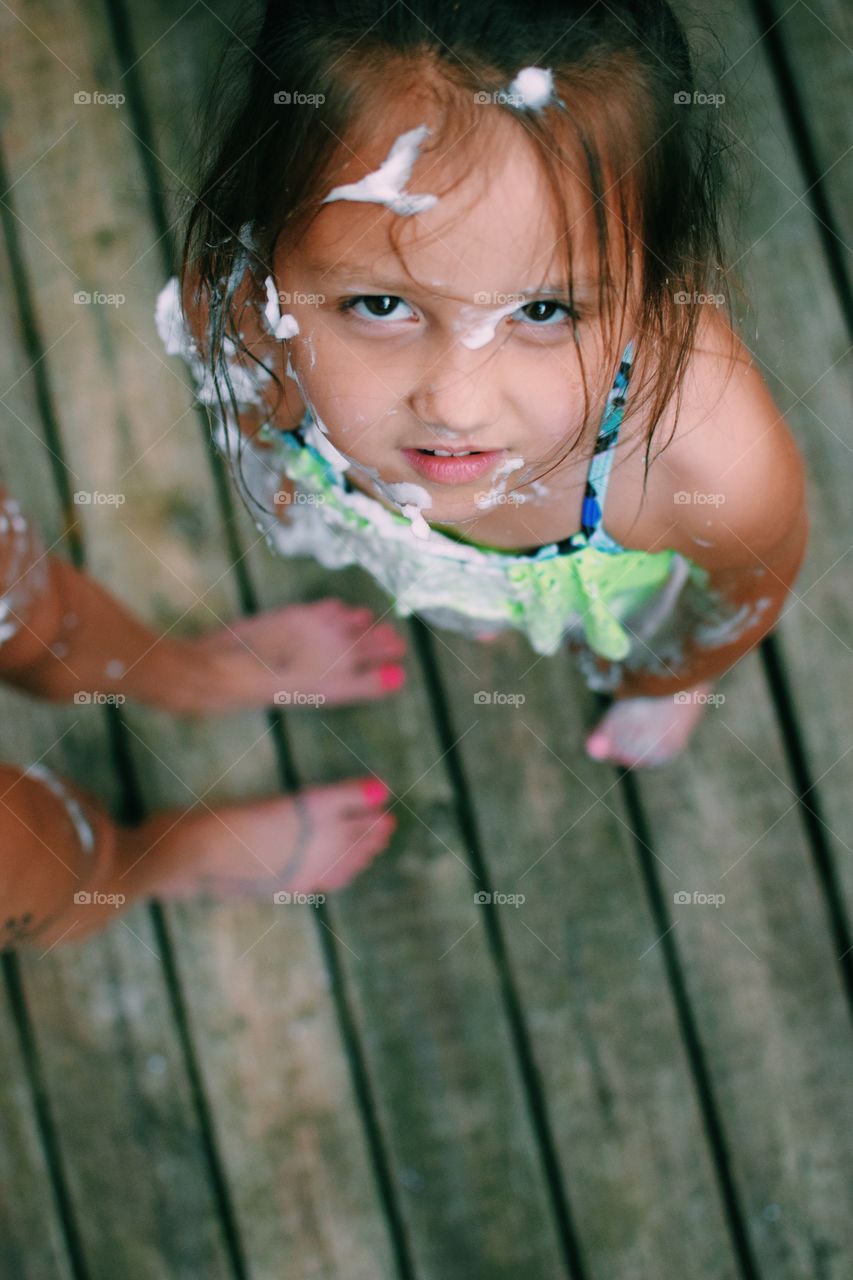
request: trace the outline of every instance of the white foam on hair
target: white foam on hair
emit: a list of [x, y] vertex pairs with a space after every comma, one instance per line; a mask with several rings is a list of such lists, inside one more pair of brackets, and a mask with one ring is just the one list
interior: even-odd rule
[[[216, 388], [212, 373], [203, 360], [197, 344], [188, 327], [181, 302], [179, 280], [173, 276], [158, 294], [155, 309], [155, 326], [167, 354], [181, 357], [188, 365], [195, 384], [197, 400], [208, 405], [218, 405]], [[224, 344], [226, 358], [225, 363], [238, 404], [263, 404], [260, 388], [271, 380], [271, 374], [263, 366], [254, 364], [252, 368], [246, 367], [233, 358], [236, 351], [233, 341], [226, 338]]]
[[532, 66], [520, 70], [509, 86], [508, 94], [513, 98], [520, 100], [519, 105], [534, 110], [541, 110], [552, 100], [554, 93], [553, 75], [551, 70]]
[[265, 288], [267, 300], [264, 309], [264, 315], [269, 332], [279, 341], [284, 341], [297, 335], [300, 331], [298, 323], [295, 317], [287, 313], [283, 314], [280, 309], [280, 300], [273, 277], [268, 274], [265, 280]]
[[382, 204], [401, 216], [408, 216], [426, 211], [437, 203], [438, 197], [433, 194], [416, 194], [404, 192], [403, 188], [410, 178], [421, 144], [430, 131], [425, 123], [397, 137], [379, 169], [368, 174], [357, 182], [337, 186], [326, 195], [321, 203], [344, 200]]

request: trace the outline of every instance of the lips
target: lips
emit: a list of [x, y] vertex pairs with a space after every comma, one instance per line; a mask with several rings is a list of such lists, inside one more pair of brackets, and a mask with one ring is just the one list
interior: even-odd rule
[[453, 450], [454, 455], [465, 453], [465, 456], [438, 456], [434, 452], [424, 449], [404, 448], [400, 451], [412, 467], [422, 475], [436, 483], [447, 484], [461, 484], [480, 478], [489, 472], [505, 453], [503, 449], [465, 452], [466, 446], [462, 445]]

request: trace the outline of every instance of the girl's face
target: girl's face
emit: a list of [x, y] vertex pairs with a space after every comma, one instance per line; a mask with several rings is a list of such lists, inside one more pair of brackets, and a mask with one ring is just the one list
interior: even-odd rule
[[[275, 276], [284, 311], [297, 319], [300, 333], [288, 345], [303, 398], [325, 427], [333, 446], [355, 463], [375, 471], [384, 482], [416, 484], [429, 494], [428, 519], [438, 523], [470, 522], [483, 510], [482, 495], [518, 491], [533, 503], [537, 493], [524, 485], [547, 470], [581, 430], [584, 413], [583, 385], [569, 307], [565, 246], [552, 219], [545, 182], [531, 150], [512, 127], [498, 132], [477, 170], [425, 212], [406, 218], [379, 203], [336, 200], [324, 205], [301, 242], [276, 254]], [[588, 383], [603, 398], [615, 372], [605, 357], [599, 326], [593, 218], [584, 204], [584, 188], [576, 182], [565, 192], [573, 252], [574, 304]], [[427, 153], [418, 158], [404, 191], [415, 194], [443, 189], [441, 161]], [[353, 182], [378, 169], [403, 127], [361, 157], [330, 186]], [[457, 462], [428, 453], [437, 449], [453, 453], [469, 450], [485, 455]], [[372, 487], [358, 465], [350, 472], [362, 488]], [[389, 236], [392, 225], [399, 238], [401, 261]], [[621, 341], [631, 335], [625, 320]]]

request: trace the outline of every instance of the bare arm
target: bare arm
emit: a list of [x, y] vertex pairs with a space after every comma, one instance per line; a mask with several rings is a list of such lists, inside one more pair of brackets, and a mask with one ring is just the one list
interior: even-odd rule
[[[683, 424], [654, 465], [660, 467], [656, 492], [656, 534], [646, 549], [653, 551], [673, 547], [707, 570], [710, 590], [721, 601], [716, 617], [733, 616], [737, 622], [716, 628], [718, 643], [713, 643], [715, 612], [710, 609], [703, 632], [685, 636], [683, 662], [667, 677], [628, 672], [616, 696], [662, 696], [721, 676], [762, 639], [774, 625], [802, 566], [808, 538], [804, 463], [791, 432], [744, 347], [720, 324], [694, 369], [686, 394]], [[734, 366], [729, 363], [732, 342], [736, 343]]]

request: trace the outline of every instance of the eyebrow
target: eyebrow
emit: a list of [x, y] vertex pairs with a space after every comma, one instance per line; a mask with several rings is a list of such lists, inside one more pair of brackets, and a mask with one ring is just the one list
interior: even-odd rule
[[[409, 290], [419, 290], [423, 292], [433, 292], [438, 290], [418, 283], [408, 278], [397, 281], [390, 277], [382, 276], [374, 278], [374, 268], [366, 264], [339, 264], [323, 272], [320, 263], [310, 263], [309, 267], [320, 272], [324, 279], [340, 280], [350, 277], [355, 278], [365, 285], [386, 286], [389, 292], [403, 293]], [[558, 282], [525, 289], [511, 289], [487, 291], [506, 295], [536, 298], [545, 296], [566, 297], [569, 293], [569, 283]], [[574, 293], [598, 291], [598, 279], [585, 276], [577, 276], [574, 281]]]

